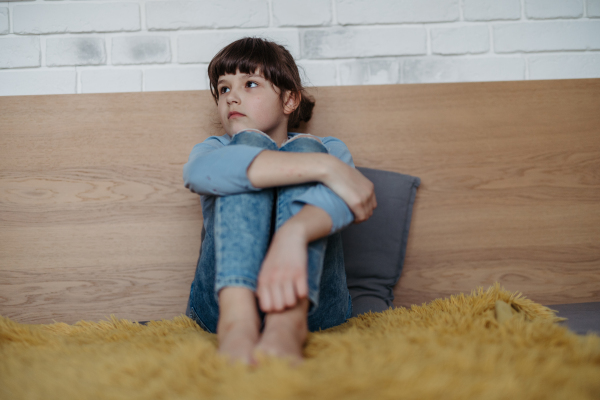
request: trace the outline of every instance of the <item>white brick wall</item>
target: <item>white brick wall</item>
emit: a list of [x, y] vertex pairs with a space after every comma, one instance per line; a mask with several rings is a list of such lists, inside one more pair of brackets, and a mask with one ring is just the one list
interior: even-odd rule
[[484, 81], [506, 81], [523, 80], [525, 77], [525, 63], [523, 59], [518, 57], [501, 58], [485, 57], [479, 57], [477, 58], [430, 58], [410, 59], [405, 61], [403, 69], [404, 82], [409, 83], [465, 82]]
[[153, 36], [121, 36], [112, 38], [112, 63], [116, 65], [139, 64], [160, 64], [169, 63], [171, 60], [170, 40], [168, 36], [162, 36], [155, 35]]
[[198, 63], [204, 63], [208, 64], [216, 53], [222, 48], [228, 44], [238, 39], [248, 36], [264, 37], [286, 46], [292, 55], [297, 59], [300, 57], [300, 50], [298, 30], [294, 29], [273, 29], [269, 30], [259, 29], [238, 30], [229, 31], [208, 31], [197, 33], [183, 33], [178, 36], [177, 43], [179, 56], [178, 61], [183, 64]]
[[302, 57], [310, 59], [365, 57], [425, 54], [427, 46], [426, 31], [424, 27], [374, 27], [370, 27], [328, 28], [305, 29], [301, 34], [303, 48]]
[[8, 14], [9, 12], [7, 7], [0, 7], [0, 35], [7, 34], [9, 33], [9, 25]]
[[69, 3], [65, 4], [57, 3], [43, 4], [37, 1], [37, 4], [14, 5], [12, 9], [13, 27], [13, 32], [17, 34], [33, 34], [99, 32], [128, 31], [138, 31], [140, 27], [139, 3], [127, 3], [111, 2], [96, 4]]
[[433, 28], [431, 31], [431, 48], [433, 54], [449, 55], [456, 54], [475, 54], [488, 52], [490, 47], [489, 30], [486, 25], [473, 25], [468, 26], [445, 28]]
[[374, 24], [407, 23], [438, 22], [455, 21], [459, 19], [460, 13], [458, 0], [336, 0], [337, 19], [339, 23], [343, 25], [354, 24]]
[[516, 20], [521, 18], [521, 0], [463, 0], [463, 12], [465, 20], [470, 21], [482, 21], [505, 20]]
[[104, 38], [98, 37], [58, 37], [46, 39], [46, 66], [64, 66], [87, 65], [101, 65], [106, 63], [105, 43]]
[[600, 20], [598, 21], [564, 21], [542, 22], [527, 24], [505, 24], [494, 27], [494, 45], [496, 52], [501, 53], [548, 51], [573, 50], [600, 50]]
[[583, 0], [525, 0], [525, 14], [528, 18], [535, 19], [569, 18], [578, 18], [583, 16]]
[[600, 0], [587, 0], [587, 5], [586, 3], [587, 9], [587, 16], [590, 17], [596, 17], [596, 18], [600, 17]]
[[149, 30], [197, 29], [216, 28], [233, 28], [240, 27], [247, 28], [269, 26], [269, 9], [267, 0], [218, 0], [216, 1], [152, 1], [146, 2], [146, 22]]
[[600, 0], [211, 0], [128, 0], [60, 1], [38, 0], [11, 2], [0, 0], [0, 95], [179, 90], [198, 90], [208, 88], [206, 73], [208, 64], [218, 50], [232, 41], [245, 36], [266, 37], [285, 45], [296, 59], [305, 83], [316, 86], [510, 80], [600, 78]]
[[305, 0], [301, 1], [279, 0], [272, 0], [273, 26], [314, 26], [329, 25], [332, 20], [332, 6], [331, 2], [318, 0]]

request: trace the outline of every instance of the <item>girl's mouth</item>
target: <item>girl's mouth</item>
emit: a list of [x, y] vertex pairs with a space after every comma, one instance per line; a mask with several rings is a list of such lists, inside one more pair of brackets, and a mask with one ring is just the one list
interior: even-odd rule
[[228, 115], [228, 119], [236, 117], [246, 116], [245, 115], [238, 112], [230, 112]]

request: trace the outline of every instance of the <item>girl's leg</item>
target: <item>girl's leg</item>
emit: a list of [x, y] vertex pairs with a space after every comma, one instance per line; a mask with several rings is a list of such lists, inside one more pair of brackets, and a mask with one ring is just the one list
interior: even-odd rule
[[[308, 327], [311, 332], [329, 328], [344, 323], [352, 314], [351, 297], [347, 286], [342, 244], [341, 233], [337, 232], [327, 237], [311, 242], [308, 249], [308, 282], [310, 306], [308, 312]], [[316, 185], [314, 184], [278, 188], [276, 229], [280, 228], [292, 215], [292, 202], [299, 196]], [[294, 152], [317, 152], [328, 153], [326, 148], [319, 140], [303, 137], [285, 143], [280, 150]]]
[[[260, 191], [214, 198], [214, 215], [204, 215], [206, 229], [202, 244], [202, 249], [191, 290], [187, 314], [192, 318], [206, 331], [219, 334], [219, 350], [236, 358], [247, 359], [258, 338], [260, 323], [264, 315], [258, 309], [255, 294], [258, 274], [267, 249], [271, 233], [271, 217], [274, 199], [274, 190], [262, 190]], [[269, 138], [257, 132], [244, 132], [234, 136], [230, 145], [242, 144], [272, 149], [277, 149], [276, 144]]]
[[[298, 353], [305, 338], [307, 330], [316, 331], [338, 325], [345, 322], [351, 315], [351, 298], [347, 287], [341, 239], [341, 235], [337, 233], [327, 237], [311, 242], [308, 249], [308, 279], [309, 293], [308, 298], [298, 303], [295, 307], [279, 312], [267, 314], [265, 321], [265, 330], [257, 348], [266, 352], [293, 355]], [[291, 205], [296, 198], [316, 185], [314, 183], [277, 188], [276, 229], [280, 228], [292, 215]], [[316, 139], [301, 137], [284, 144], [279, 151], [306, 152], [327, 152], [326, 148]], [[287, 328], [287, 342], [285, 334]]]
[[217, 198], [215, 206], [215, 239], [216, 267], [215, 294], [219, 309], [217, 329], [219, 352], [235, 359], [240, 359], [248, 363], [252, 363], [252, 351], [258, 341], [261, 323], [255, 295], [259, 272], [269, 244], [271, 227], [271, 218], [274, 196], [274, 190], [264, 190], [257, 192], [226, 196]]

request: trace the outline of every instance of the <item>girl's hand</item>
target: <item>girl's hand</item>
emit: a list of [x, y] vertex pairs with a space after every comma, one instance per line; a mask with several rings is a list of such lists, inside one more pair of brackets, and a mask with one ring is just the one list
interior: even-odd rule
[[296, 225], [285, 223], [274, 236], [268, 251], [262, 264], [258, 279], [257, 294], [261, 310], [266, 313], [277, 311], [282, 311], [287, 308], [295, 306], [298, 300], [308, 296], [307, 270], [307, 252], [308, 243], [299, 229], [295, 229]]
[[355, 223], [363, 222], [370, 218], [374, 210], [377, 206], [373, 183], [361, 174], [358, 170], [353, 168], [336, 158], [330, 157], [332, 163], [322, 182], [344, 200], [355, 216]]

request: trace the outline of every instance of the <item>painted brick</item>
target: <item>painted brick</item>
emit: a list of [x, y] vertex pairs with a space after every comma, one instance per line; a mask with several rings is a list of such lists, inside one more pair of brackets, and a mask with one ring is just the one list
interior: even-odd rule
[[299, 70], [303, 84], [308, 87], [315, 86], [336, 86], [336, 67], [334, 63], [330, 61], [308, 61], [304, 60], [298, 62]]
[[529, 58], [529, 79], [570, 79], [593, 78], [600, 78], [600, 54], [593, 54], [573, 55], [563, 55], [533, 56]]
[[208, 88], [207, 79], [207, 66], [200, 66], [196, 67], [174, 68], [160, 68], [146, 69], [144, 72], [144, 91], [171, 91], [194, 90], [204, 90]]
[[487, 25], [477, 25], [475, 26], [467, 26], [452, 28], [439, 28], [431, 30], [431, 37], [432, 53], [437, 54], [449, 55], [452, 54], [464, 54], [468, 53], [473, 54], [489, 52], [490, 43], [489, 38], [489, 30]]
[[0, 39], [0, 68], [40, 67], [41, 63], [40, 38], [36, 37], [8, 37]]
[[76, 93], [76, 70], [11, 70], [9, 71], [0, 71], [0, 96], [35, 95], [60, 94], [72, 94]]
[[125, 92], [140, 92], [142, 89], [142, 71], [135, 69], [121, 69], [99, 70], [89, 69], [81, 72], [81, 89], [82, 93], [102, 93]]
[[149, 30], [168, 30], [214, 28], [235, 28], [266, 27], [269, 23], [269, 12], [267, 0], [221, 0], [217, 1], [203, 0], [201, 1], [151, 1], [146, 3], [146, 24]]
[[327, 0], [307, 0], [301, 1], [277, 0], [273, 0], [272, 5], [273, 22], [275, 26], [309, 26], [330, 25], [332, 18], [332, 12], [331, 1]]
[[367, 60], [361, 60], [343, 62], [339, 65], [341, 85], [365, 85], [388, 84], [394, 84], [399, 82], [400, 62], [397, 60], [387, 60], [383, 59]]
[[513, 57], [509, 58], [503, 57], [491, 57], [481, 58], [477, 57], [467, 58], [446, 58], [412, 59], [408, 59], [404, 61], [403, 72], [403, 83], [410, 83], [462, 82], [477, 81], [498, 81], [521, 80], [525, 79], [525, 61], [521, 58]]
[[116, 37], [112, 39], [112, 63], [116, 65], [136, 64], [167, 63], [171, 61], [170, 42], [169, 36], [126, 36], [124, 37]]
[[337, 22], [343, 25], [358, 24], [399, 23], [441, 22], [448, 21], [456, 21], [460, 18], [459, 4], [459, 0], [336, 0], [336, 8]]
[[0, 8], [0, 34], [8, 34], [9, 32], [8, 8]]
[[56, 4], [40, 4], [18, 5], [13, 8], [13, 33], [22, 34], [58, 33], [69, 32], [73, 33], [90, 32], [140, 31], [140, 12], [138, 3], [129, 3], [111, 2], [107, 3], [84, 4], [80, 3]]
[[224, 47], [234, 41], [244, 37], [262, 37], [266, 39], [274, 41], [286, 47], [293, 57], [298, 58], [300, 53], [298, 30], [276, 30], [251, 30], [227, 31], [223, 32], [219, 31], [212, 31], [189, 34], [181, 34], [178, 38], [178, 59], [179, 63], [209, 63], [216, 53]]
[[520, 19], [521, 15], [521, 0], [464, 0], [463, 9], [464, 18], [469, 21], [480, 21], [503, 20], [513, 20]]
[[525, 14], [527, 18], [534, 19], [568, 18], [580, 18], [583, 14], [583, 0], [525, 0]]
[[106, 55], [104, 39], [99, 37], [68, 37], [64, 38], [48, 38], [46, 41], [46, 66], [64, 66], [87, 65], [101, 65], [106, 63]]
[[303, 46], [302, 54], [303, 58], [331, 58], [412, 55], [425, 54], [427, 50], [426, 39], [426, 30], [422, 27], [357, 27], [353, 28], [336, 28], [306, 29], [301, 33]]
[[577, 50], [600, 49], [600, 21], [561, 21], [505, 24], [494, 27], [494, 50], [499, 53], [547, 51], [558, 50]]
[[587, 12], [587, 16], [589, 17], [596, 18], [600, 17], [600, 0], [587, 0], [586, 6]]

